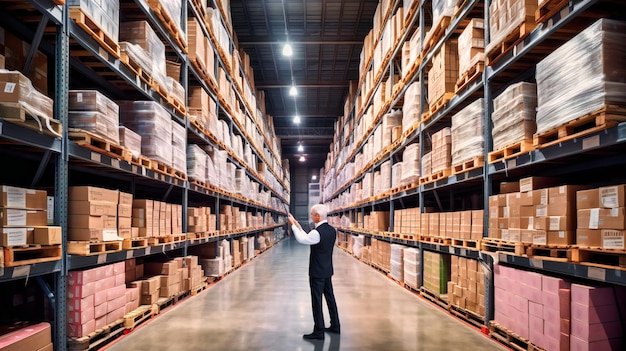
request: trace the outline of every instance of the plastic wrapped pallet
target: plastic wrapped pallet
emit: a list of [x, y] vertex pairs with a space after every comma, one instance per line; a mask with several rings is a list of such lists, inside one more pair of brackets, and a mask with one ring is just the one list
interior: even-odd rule
[[473, 18], [465, 29], [461, 34], [458, 39], [459, 65], [459, 73], [462, 75], [479, 62], [484, 62], [484, 20], [481, 18]]
[[422, 176], [424, 176], [431, 175], [433, 172], [432, 157], [432, 152], [426, 152], [421, 159], [421, 170]]
[[187, 145], [187, 173], [189, 178], [203, 182], [206, 181], [206, 172], [207, 154], [198, 145], [194, 144]]
[[391, 178], [392, 176], [391, 184], [391, 188], [393, 189], [398, 187], [402, 185], [402, 175], [403, 163], [401, 162], [396, 162], [392, 167], [392, 173]]
[[626, 73], [626, 65], [622, 65], [626, 58], [626, 23], [607, 19], [600, 19], [557, 49], [537, 64], [536, 72], [538, 104], [537, 111], [537, 133], [542, 133], [565, 123], [610, 105], [626, 106], [626, 84], [624, 80]]
[[171, 167], [172, 157], [172, 121], [170, 115], [162, 106], [155, 102], [149, 101], [125, 101], [119, 103], [120, 107], [120, 119], [122, 124], [126, 126], [142, 136], [142, 155], [154, 160], [165, 164]]
[[403, 275], [404, 279], [404, 283], [411, 288], [415, 290], [419, 289], [420, 267], [420, 250], [417, 248], [413, 248], [405, 247], [403, 254], [403, 262], [404, 270]]
[[423, 283], [425, 288], [435, 293], [442, 294], [447, 294], [447, 283], [450, 279], [451, 269], [451, 256], [446, 254], [441, 254], [428, 251], [424, 251], [423, 254]]
[[454, 15], [455, 7], [457, 0], [433, 0], [432, 3], [433, 20], [434, 26], [441, 21], [443, 17], [450, 17]]
[[447, 93], [454, 93], [455, 86], [459, 76], [458, 39], [448, 39], [433, 56], [432, 63], [432, 67], [428, 72], [428, 100], [430, 104], [436, 102], [443, 97]]
[[421, 88], [421, 83], [418, 81], [414, 82], [408, 87], [404, 97], [404, 101], [402, 119], [402, 132], [404, 133], [408, 130], [414, 125], [420, 121]]
[[118, 128], [120, 141], [120, 145], [125, 147], [129, 149], [133, 157], [136, 158], [141, 155], [141, 136], [130, 129], [124, 126], [119, 126]]
[[476, 157], [480, 157], [484, 155], [483, 116], [483, 111], [484, 101], [481, 97], [456, 114], [451, 117], [451, 125], [452, 151], [451, 149], [452, 164], [456, 165], [472, 159]]
[[120, 25], [120, 41], [127, 42], [137, 45], [142, 48], [146, 56], [149, 60], [151, 66], [145, 67], [153, 79], [162, 87], [166, 87], [166, 78], [167, 74], [166, 63], [165, 46], [147, 21], [136, 21], [134, 22], [125, 22]]
[[396, 244], [391, 244], [390, 265], [390, 274], [393, 279], [400, 282], [404, 282], [404, 259], [403, 255], [404, 251], [404, 246]]
[[439, 171], [444, 170], [451, 167], [451, 132], [450, 128], [446, 127], [432, 135], [432, 142], [431, 161], [432, 173], [435, 173]]
[[182, 85], [177, 79], [167, 76], [165, 79], [166, 89], [170, 96], [174, 99], [181, 105], [184, 106], [185, 104], [185, 91]]
[[361, 255], [361, 249], [363, 248], [364, 244], [364, 238], [363, 234], [358, 236], [353, 236], [353, 239], [352, 252], [356, 257], [360, 257]]
[[402, 155], [403, 164], [402, 169], [401, 183], [404, 185], [415, 183], [419, 180], [420, 174], [420, 143], [415, 143], [407, 146], [404, 151]]
[[103, 31], [109, 38], [116, 42], [118, 42], [120, 30], [119, 17], [120, 5], [119, 0], [92, 1], [88, 0], [68, 0], [67, 3], [70, 7], [78, 8], [97, 25], [99, 29]]
[[42, 116], [53, 119], [53, 100], [44, 95], [35, 89], [30, 79], [18, 71], [11, 71], [0, 68], [0, 85], [2, 88], [0, 91], [0, 102], [18, 103], [31, 114], [38, 116]]
[[537, 128], [536, 121], [537, 95], [537, 88], [535, 83], [520, 82], [510, 86], [502, 93], [497, 97], [493, 101], [494, 110], [491, 117], [493, 124], [492, 134], [493, 140], [493, 149], [498, 150], [522, 140], [531, 140]]
[[490, 52], [496, 48], [512, 33], [516, 31], [520, 31], [520, 26], [531, 26], [526, 30], [530, 31], [534, 27], [535, 21], [535, 15], [538, 5], [538, 0], [495, 0], [491, 2], [489, 9], [490, 19], [490, 41], [485, 51]]
[[386, 192], [390, 189], [391, 185], [391, 161], [387, 161], [380, 165], [380, 188], [379, 186], [380, 193], [382, 193]]
[[172, 167], [177, 170], [182, 171], [186, 171], [186, 131], [185, 127], [175, 122], [171, 122], [172, 130]]
[[99, 92], [94, 90], [69, 90], [68, 113], [69, 127], [85, 130], [114, 143], [119, 145], [119, 106], [114, 102]]
[[221, 257], [210, 259], [198, 259], [198, 262], [204, 271], [205, 276], [210, 277], [220, 277], [225, 274], [225, 270], [224, 261]]

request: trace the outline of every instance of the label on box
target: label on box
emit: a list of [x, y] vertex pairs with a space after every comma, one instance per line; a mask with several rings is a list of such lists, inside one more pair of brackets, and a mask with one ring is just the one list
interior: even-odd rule
[[545, 231], [535, 230], [533, 236], [533, 241], [532, 239], [533, 244], [546, 245], [547, 243], [547, 235]]
[[1, 243], [7, 246], [19, 246], [27, 244], [27, 228], [3, 228], [2, 233], [3, 237]]
[[551, 231], [555, 231], [560, 230], [561, 217], [559, 216], [553, 216], [549, 217], [549, 230]]
[[618, 187], [605, 187], [600, 189], [600, 198], [601, 206], [605, 208], [614, 208], [619, 207]]
[[102, 240], [105, 241], [112, 241], [119, 240], [117, 229], [103, 229], [102, 234]]
[[535, 209], [536, 215], [536, 217], [547, 217], [547, 210], [548, 206], [546, 205], [537, 205]]
[[15, 91], [16, 83], [11, 82], [7, 82], [4, 89], [4, 93], [8, 93], [11, 94]]
[[602, 242], [603, 248], [608, 249], [625, 249], [624, 231], [620, 231], [604, 230], [602, 233]]
[[26, 193], [25, 189], [9, 186], [3, 186], [3, 191], [7, 194], [6, 196], [7, 200], [6, 207], [11, 208], [18, 208], [22, 209], [26, 208]]
[[9, 226], [23, 226], [27, 225], [27, 211], [23, 210], [11, 209], [5, 209], [7, 218], [6, 216], [6, 224]]
[[598, 229], [599, 227], [599, 220], [600, 210], [599, 208], [595, 208], [590, 210], [590, 216], [588, 229]]

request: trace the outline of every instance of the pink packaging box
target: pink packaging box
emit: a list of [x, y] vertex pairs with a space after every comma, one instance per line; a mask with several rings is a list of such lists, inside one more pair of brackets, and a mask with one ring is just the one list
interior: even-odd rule
[[576, 303], [571, 304], [571, 318], [577, 320], [582, 323], [596, 324], [597, 323], [606, 322], [619, 321], [619, 313], [615, 306], [610, 305], [598, 306], [597, 307], [591, 306], [587, 306]]
[[569, 319], [561, 318], [561, 333], [569, 335], [571, 331], [571, 322]]
[[92, 308], [94, 308], [94, 296], [92, 295], [82, 299], [77, 298], [67, 299], [67, 311], [70, 312], [86, 310]]
[[621, 343], [621, 339], [601, 340], [592, 342], [588, 341], [582, 339], [572, 335], [570, 338], [570, 351], [600, 351], [598, 350], [607, 351], [616, 351], [620, 350]]
[[522, 296], [516, 295], [512, 295], [510, 301], [511, 304], [515, 309], [523, 314], [528, 314], [528, 305], [529, 301], [525, 298]]
[[94, 308], [90, 308], [85, 310], [69, 312], [67, 313], [68, 323], [73, 324], [82, 324], [89, 321], [94, 319]]
[[113, 274], [116, 275], [125, 273], [125, 264], [122, 260], [122, 262], [119, 262], [112, 264], [113, 268]]
[[558, 293], [559, 289], [564, 288], [569, 288], [570, 284], [563, 279], [542, 275], [542, 290], [546, 292], [554, 293], [554, 294]]
[[122, 306], [122, 307], [118, 309], [107, 314], [107, 324], [109, 324], [113, 323], [117, 320], [124, 317], [124, 306]]
[[115, 275], [115, 286], [121, 286], [119, 285], [125, 286], [126, 280], [126, 276], [125, 271], [124, 273]]
[[569, 289], [559, 289], [559, 299], [560, 317], [563, 318], [570, 319], [571, 317], [571, 290]]
[[[557, 320], [545, 320], [544, 318], [544, 334], [548, 337], [556, 339], [558, 339], [560, 334], [561, 334], [561, 328], [560, 317], [559, 319], [557, 315]], [[545, 313], [545, 308], [544, 311]]]
[[541, 289], [539, 289], [533, 286], [524, 284], [520, 284], [520, 295], [522, 296], [530, 302], [542, 303], [542, 293]]
[[559, 294], [555, 293], [551, 293], [547, 292], [544, 291], [542, 295], [542, 304], [545, 306], [560, 306]]
[[577, 303], [583, 305], [592, 306], [615, 305], [615, 300], [613, 291], [611, 287], [593, 287], [582, 285], [576, 284], [572, 284], [571, 289], [571, 299], [572, 303]]
[[115, 276], [111, 275], [96, 282], [96, 291], [106, 290], [115, 287]]
[[134, 306], [133, 302], [129, 302], [125, 303], [124, 313], [127, 314], [133, 311], [134, 310]]
[[108, 303], [106, 302], [103, 303], [95, 306], [95, 318], [100, 318], [104, 316], [108, 313]]
[[107, 289], [107, 301], [110, 301], [116, 299], [125, 295], [126, 289], [125, 285], [118, 285], [120, 286], [115, 286], [109, 289]]
[[97, 290], [95, 294], [94, 295], [94, 305], [97, 306], [107, 302], [107, 297], [108, 293], [107, 289], [102, 289], [104, 290]]
[[68, 298], [84, 298], [89, 296], [93, 296], [95, 292], [95, 282], [89, 282], [91, 283], [68, 285]]
[[562, 351], [570, 351], [570, 336], [566, 334], [561, 334], [558, 338], [553, 338], [546, 336], [544, 339], [545, 345], [543, 348], [547, 350]]
[[542, 339], [544, 334], [544, 320], [539, 317], [530, 315], [529, 318], [529, 340], [534, 343], [539, 344], [538, 340]]
[[83, 324], [67, 324], [67, 333], [69, 337], [74, 337], [78, 338], [83, 337], [96, 330], [95, 325], [95, 320], [91, 319], [93, 320], [88, 321]]
[[522, 283], [529, 286], [533, 287], [536, 289], [542, 290], [542, 275], [538, 273], [532, 272], [524, 272], [527, 273], [522, 276]]
[[70, 271], [68, 274], [68, 285], [72, 286], [75, 285], [82, 285], [96, 281], [96, 272], [93, 270], [84, 270], [80, 271]]
[[542, 304], [530, 301], [529, 302], [529, 315], [539, 317], [543, 319], [544, 313], [544, 311], [543, 313], [544, 308]]
[[109, 264], [109, 265], [100, 266], [95, 269], [100, 269], [100, 274], [102, 274], [101, 280], [103, 278], [111, 277], [115, 275], [114, 270], [114, 266], [113, 264]]
[[96, 330], [106, 327], [107, 323], [107, 319], [106, 314], [96, 319], [95, 318]]
[[126, 303], [126, 296], [122, 296], [118, 298], [107, 302], [107, 313], [109, 313], [114, 312], [114, 311], [124, 307]]
[[591, 324], [575, 320], [571, 320], [571, 335], [579, 338], [585, 341], [598, 341], [606, 339], [612, 339], [621, 337], [622, 331], [620, 322], [611, 322]]

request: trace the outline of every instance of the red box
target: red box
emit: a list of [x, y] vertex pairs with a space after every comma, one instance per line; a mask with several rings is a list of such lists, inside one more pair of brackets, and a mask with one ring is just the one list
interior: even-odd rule
[[96, 305], [97, 306], [107, 302], [107, 297], [108, 293], [107, 290], [109, 289], [104, 289], [102, 290], [96, 290], [94, 296], [94, 305]]
[[541, 275], [542, 283], [542, 290], [545, 292], [554, 293], [558, 293], [560, 289], [570, 288], [570, 283], [561, 278], [557, 278], [544, 275]]
[[95, 320], [91, 320], [81, 324], [67, 324], [67, 333], [69, 337], [74, 337], [78, 338], [83, 337], [95, 331], [96, 330], [95, 325]]
[[74, 312], [86, 310], [95, 308], [94, 307], [94, 296], [92, 295], [85, 298], [79, 299], [80, 298], [72, 299], [68, 299], [67, 302], [67, 311], [70, 312]]
[[106, 327], [107, 323], [107, 319], [106, 314], [105, 314], [95, 319], [95, 326], [96, 330]]
[[570, 351], [587, 351], [610, 350], [618, 350], [621, 344], [621, 338], [613, 339], [610, 340], [590, 341], [579, 338], [575, 336], [570, 336]]
[[81, 299], [89, 296], [93, 296], [95, 292], [95, 282], [91, 282], [86, 284], [71, 284], [73, 285], [68, 284], [68, 298], [79, 298]]

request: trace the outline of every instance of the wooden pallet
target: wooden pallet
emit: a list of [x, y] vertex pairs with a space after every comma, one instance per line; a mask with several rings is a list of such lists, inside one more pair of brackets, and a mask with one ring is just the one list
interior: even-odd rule
[[182, 171], [177, 170], [170, 166], [165, 164], [165, 163], [155, 160], [151, 160], [151, 169], [159, 173], [174, 177], [183, 181], [186, 181], [187, 179], [186, 173]]
[[526, 250], [526, 256], [540, 258], [546, 260], [566, 262], [571, 262], [573, 253], [572, 247], [568, 245], [564, 246], [558, 245], [555, 246], [551, 245], [543, 245], [531, 244]]
[[149, 246], [156, 246], [169, 243], [173, 243], [175, 238], [171, 235], [167, 235], [165, 236], [159, 236], [149, 237], [147, 238], [147, 242]]
[[142, 155], [136, 157], [134, 156], [131, 157], [131, 163], [136, 165], [150, 169], [152, 169], [152, 160], [144, 156], [140, 156]]
[[544, 349], [539, 348], [525, 339], [518, 335], [517, 333], [513, 332], [493, 321], [491, 321], [489, 325], [489, 335], [494, 339], [499, 341], [507, 346], [513, 350], [520, 351], [540, 351]]
[[482, 328], [485, 324], [485, 316], [482, 316], [475, 312], [465, 309], [453, 304], [449, 304], [449, 312], [456, 317], [461, 319], [466, 322], [478, 328]]
[[403, 240], [416, 241], [420, 239], [419, 235], [409, 234], [402, 234], [402, 238]]
[[420, 241], [422, 241], [432, 243], [445, 245], [450, 246], [452, 242], [451, 238], [447, 238], [436, 236], [420, 236]]
[[129, 250], [146, 247], [148, 246], [148, 239], [146, 238], [132, 238], [128, 239], [128, 238], [123, 240], [122, 245], [122, 249], [125, 250]]
[[484, 165], [484, 156], [477, 156], [472, 159], [459, 164], [455, 165], [452, 166], [452, 174], [455, 175], [461, 173], [470, 171], [478, 168], [482, 168]]
[[190, 178], [189, 180], [190, 184], [196, 185], [200, 187], [207, 188], [207, 183], [205, 181], [201, 181], [196, 179]]
[[163, 310], [169, 307], [174, 305], [178, 301], [176, 295], [168, 297], [161, 297], [155, 301], [152, 305], [155, 311], [155, 315], [156, 315], [160, 314]]
[[451, 242], [452, 246], [456, 246], [461, 247], [475, 249], [480, 249], [480, 244], [478, 240], [462, 239], [451, 238]]
[[455, 95], [455, 94], [451, 92], [447, 92], [442, 96], [437, 99], [437, 100], [432, 103], [429, 104], [429, 110], [422, 115], [422, 123], [424, 123], [428, 121], [434, 114], [445, 106]]
[[194, 296], [207, 289], [208, 288], [208, 284], [205, 282], [201, 282], [203, 283], [196, 287], [195, 287], [190, 290], [190, 295], [193, 296]]
[[130, 163], [132, 159], [132, 154], [130, 150], [122, 146], [116, 144], [94, 133], [88, 131], [71, 128], [68, 134], [69, 139], [81, 146], [100, 153], [129, 162]]
[[532, 32], [536, 25], [534, 17], [527, 17], [520, 25], [516, 27], [500, 42], [494, 47], [486, 51], [486, 65], [492, 65], [498, 61], [505, 54]]
[[602, 130], [610, 128], [626, 120], [626, 109], [609, 106], [589, 114], [585, 115], [545, 132], [535, 134], [534, 139], [534, 146], [537, 148], [543, 148], [569, 140], [580, 137]]
[[5, 247], [1, 248], [3, 259], [0, 260], [0, 267], [11, 267], [38, 263], [52, 261], [60, 260], [62, 255], [62, 245], [28, 245], [21, 247]]
[[576, 247], [572, 249], [572, 256], [571, 261], [579, 264], [604, 268], [626, 270], [626, 250], [592, 248]]
[[512, 158], [524, 153], [529, 152], [535, 149], [532, 139], [525, 139], [509, 145], [501, 149], [493, 151], [488, 154], [488, 162], [491, 164], [499, 161], [503, 161], [507, 159]]
[[426, 57], [426, 55], [430, 50], [444, 35], [447, 28], [451, 21], [451, 16], [442, 16], [439, 22], [433, 26], [428, 34], [429, 38], [426, 40], [424, 40], [422, 54], [421, 52], [421, 57]]
[[459, 79], [455, 85], [455, 93], [457, 93], [463, 89], [469, 84], [474, 81], [481, 76], [484, 70], [484, 62], [485, 61], [481, 60], [471, 67], [466, 72], [462, 73]]
[[25, 109], [21, 103], [14, 103], [2, 102], [0, 105], [0, 117], [5, 121], [21, 125], [28, 128], [33, 129], [41, 133], [53, 136], [59, 138], [62, 136], [62, 124], [58, 121], [48, 116], [43, 115], [31, 110]]
[[171, 18], [169, 14], [163, 7], [160, 0], [148, 0], [147, 2], [151, 9], [159, 19], [169, 32], [170, 36], [178, 45], [185, 54], [189, 53], [188, 52], [188, 47], [186, 39], [183, 33], [179, 29], [179, 24]]
[[122, 335], [124, 332], [124, 319], [120, 319], [81, 338], [68, 338], [67, 347], [71, 351], [96, 350]]
[[85, 256], [113, 252], [122, 251], [122, 240], [118, 241], [95, 241], [91, 242], [83, 241], [68, 241], [68, 253], [74, 255], [78, 255]]
[[421, 288], [420, 286], [420, 294], [425, 298], [445, 309], [448, 310], [449, 306], [449, 303], [447, 298], [447, 294], [439, 294], [428, 289], [422, 286]]
[[452, 172], [452, 168], [445, 168], [447, 169], [437, 171], [432, 174], [431, 175], [420, 178], [420, 184], [424, 184], [429, 183], [446, 178], [450, 176]]
[[116, 58], [120, 58], [120, 50], [118, 42], [108, 36], [95, 22], [78, 7], [70, 7], [69, 12], [70, 18], [74, 20], [78, 26], [84, 30], [108, 52]]
[[526, 247], [529, 246], [522, 243], [504, 241], [499, 239], [491, 238], [482, 238], [480, 243], [480, 247], [481, 251], [494, 252], [502, 251], [517, 255], [526, 255]]
[[545, 2], [545, 3], [538, 7], [535, 13], [535, 20], [537, 24], [539, 24], [545, 21], [550, 18], [558, 12], [563, 8], [569, 4], [569, 0], [549, 0]]
[[155, 315], [155, 308], [151, 305], [143, 305], [131, 312], [125, 315], [123, 319], [124, 321], [125, 334], [131, 331], [137, 326], [147, 320], [151, 318]]
[[120, 61], [130, 69], [133, 73], [147, 84], [147, 85], [152, 86], [154, 83], [152, 76], [138, 64], [134, 58], [128, 55], [126, 51], [120, 51]]

